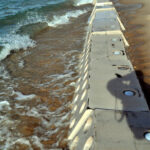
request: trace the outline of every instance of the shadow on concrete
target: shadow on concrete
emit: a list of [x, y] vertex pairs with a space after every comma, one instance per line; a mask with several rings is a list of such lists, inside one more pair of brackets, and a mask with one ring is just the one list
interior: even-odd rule
[[143, 91], [146, 99], [147, 101], [147, 103], [150, 109], [150, 85], [145, 82], [144, 81], [144, 76], [142, 71], [136, 71], [137, 76], [141, 85]]
[[[114, 118], [117, 122], [121, 122], [126, 119], [126, 121], [129, 127], [133, 134], [134, 138], [135, 138], [139, 140], [145, 139], [144, 138], [145, 133], [150, 131], [150, 114], [148, 109], [142, 105], [141, 106], [141, 111], [140, 109], [140, 104], [138, 105], [134, 102], [137, 102], [136, 99], [139, 99], [139, 101], [143, 101], [143, 103], [145, 103], [143, 95], [139, 85], [138, 84], [137, 80], [133, 80], [136, 78], [135, 73], [135, 72], [131, 72], [130, 74], [123, 76], [116, 74], [116, 78], [115, 78], [108, 82], [107, 87], [110, 93], [116, 98], [116, 102], [115, 106], [116, 106], [114, 113]], [[140, 71], [136, 71], [136, 74], [142, 79], [143, 79], [143, 73]], [[122, 108], [123, 109], [118, 109], [117, 105], [121, 100]], [[123, 91], [123, 88], [124, 89], [130, 89], [128, 92], [128, 90]], [[137, 110], [135, 106], [139, 107]], [[124, 92], [120, 93], [118, 92], [122, 91]], [[149, 86], [150, 88], [150, 85], [146, 85]], [[131, 89], [131, 93], [130, 91]]]

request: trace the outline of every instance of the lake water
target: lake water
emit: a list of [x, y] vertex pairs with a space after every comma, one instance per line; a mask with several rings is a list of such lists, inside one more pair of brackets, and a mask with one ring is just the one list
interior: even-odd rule
[[75, 82], [78, 78], [78, 66], [80, 55], [82, 51], [88, 24], [88, 18], [93, 7], [89, 4], [92, 0], [1, 0], [0, 3], [0, 138], [0, 150], [32, 150], [67, 149], [67, 139], [69, 128], [69, 122], [71, 115], [71, 102], [73, 97], [75, 86], [74, 88]]

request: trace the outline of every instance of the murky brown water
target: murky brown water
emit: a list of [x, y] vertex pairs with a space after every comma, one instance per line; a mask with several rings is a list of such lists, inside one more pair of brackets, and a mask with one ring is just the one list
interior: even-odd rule
[[144, 0], [119, 0], [113, 0], [117, 9], [119, 12], [122, 21], [125, 26], [126, 30], [125, 35], [130, 45], [130, 46], [127, 51], [129, 57], [132, 62], [132, 63], [137, 74], [148, 102], [150, 108], [150, 105], [150, 58], [150, 51], [149, 49], [150, 45], [149, 40], [150, 36], [149, 31], [150, 24], [149, 19], [150, 19], [149, 15], [150, 11], [149, 9], [150, 5], [150, 1]]
[[0, 150], [4, 150], [6, 148], [10, 150], [28, 150], [33, 149], [33, 150], [67, 149], [67, 143], [66, 139], [68, 135], [69, 124], [69, 120], [71, 116], [71, 103], [74, 91], [74, 84], [78, 77], [77, 70], [77, 66], [82, 49], [85, 37], [88, 18], [91, 12], [89, 12], [76, 19], [72, 19], [72, 23], [60, 26], [57, 28], [48, 28], [35, 37], [37, 44], [36, 48], [31, 48], [24, 51], [20, 51], [11, 55], [0, 64], [2, 69], [1, 68], [0, 85], [0, 98], [4, 103], [0, 112], [0, 128], [2, 132], [0, 132]]

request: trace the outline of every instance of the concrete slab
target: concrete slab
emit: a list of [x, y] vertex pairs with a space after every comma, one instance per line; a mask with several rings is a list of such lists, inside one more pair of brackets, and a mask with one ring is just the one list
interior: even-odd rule
[[[114, 9], [110, 10], [112, 9], [99, 9], [97, 10], [96, 11], [95, 20], [105, 19], [109, 19], [112, 18], [110, 19], [114, 18], [114, 20], [117, 16], [117, 14], [115, 10]], [[100, 11], [101, 10], [103, 11]]]
[[[127, 59], [122, 55], [123, 53], [120, 55], [114, 55], [114, 52], [118, 51], [123, 52], [124, 52], [124, 56], [125, 54], [125, 50], [123, 40], [121, 36], [122, 35], [111, 35], [104, 34], [100, 35], [93, 35], [91, 39], [92, 41], [91, 45], [92, 47], [91, 49], [93, 54], [94, 53], [95, 53], [100, 56], [97, 57], [109, 57], [111, 61], [111, 58], [116, 57], [118, 59], [120, 56], [121, 58], [122, 59]], [[92, 50], [93, 48], [94, 50]]]
[[145, 140], [143, 135], [147, 128], [150, 128], [150, 113], [148, 112], [127, 112], [117, 111], [99, 110], [95, 110], [95, 119], [96, 139], [96, 145], [95, 150], [101, 149], [102, 150], [149, 150], [150, 148], [150, 142], [149, 142]]
[[102, 31], [112, 30], [116, 30], [120, 29], [120, 26], [117, 20], [118, 19], [109, 19], [111, 18], [106, 19], [102, 18], [103, 19], [95, 20], [94, 21], [93, 28], [93, 32]]
[[101, 3], [98, 5], [97, 3], [96, 9], [111, 8], [113, 8], [113, 5], [109, 4]]
[[[105, 35], [93, 35], [92, 40], [91, 48], [90, 77], [89, 103], [89, 107], [93, 109], [97, 108], [110, 109], [116, 110], [135, 111], [147, 111], [148, 109], [144, 96], [136, 76], [131, 65], [125, 55], [122, 55], [118, 56], [112, 55], [112, 53], [115, 49], [124, 51], [124, 45], [122, 40], [116, 40], [114, 46], [112, 46], [112, 39], [120, 39], [120, 35], [107, 35], [103, 34]], [[131, 91], [135, 94], [132, 96], [127, 96], [125, 95], [126, 91]]]
[[[108, 71], [104, 73], [100, 72], [101, 69], [96, 69], [97, 72], [99, 72], [99, 74], [91, 74], [90, 84], [89, 99], [89, 107], [93, 109], [97, 108], [112, 109], [117, 110], [136, 111], [144, 111], [148, 110], [144, 97], [142, 93], [139, 89], [140, 89], [137, 85], [135, 80], [135, 84], [134, 82], [134, 74], [131, 74], [121, 78], [122, 79], [115, 77], [116, 76]], [[124, 93], [125, 91], [129, 91], [128, 90], [132, 91], [136, 94], [133, 96], [125, 96]], [[128, 80], [124, 79], [127, 78]]]
[[101, 3], [106, 2], [110, 2], [110, 0], [96, 0], [97, 3], [100, 3], [103, 2]]
[[[87, 150], [91, 149], [100, 150], [150, 150], [150, 142], [144, 138], [144, 133], [150, 130], [150, 113], [146, 101], [135, 73], [131, 63], [128, 59], [126, 55], [125, 47], [130, 46], [120, 30], [125, 30], [125, 29], [119, 18], [117, 13], [110, 0], [95, 0], [96, 5], [95, 6], [91, 17], [89, 31], [90, 34], [87, 39], [89, 41], [87, 46], [85, 44], [84, 54], [81, 60], [81, 66], [78, 68], [81, 76], [77, 83], [76, 95], [73, 101], [76, 107], [74, 117], [71, 124], [73, 129], [69, 137], [71, 144], [71, 150], [75, 149], [79, 150], [82, 149]], [[86, 79], [90, 75], [90, 80]], [[88, 105], [83, 105], [86, 101]], [[89, 51], [85, 51], [87, 47]], [[91, 50], [90, 57], [89, 54], [90, 49]], [[83, 115], [81, 113], [85, 111]], [[81, 117], [81, 119], [76, 119]]]
[[109, 10], [105, 9], [107, 10], [104, 9], [103, 11], [96, 11], [96, 13], [93, 23], [93, 32], [101, 31], [116, 30], [120, 30], [120, 25], [118, 21], [116, 11], [114, 10]]

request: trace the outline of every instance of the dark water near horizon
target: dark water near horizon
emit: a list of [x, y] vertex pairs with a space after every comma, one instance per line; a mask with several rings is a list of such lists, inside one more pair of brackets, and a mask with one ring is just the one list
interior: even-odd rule
[[67, 149], [67, 139], [69, 128], [69, 122], [71, 115], [72, 104], [71, 103], [73, 97], [75, 86], [74, 88], [75, 83], [78, 78], [78, 65], [80, 56], [82, 51], [85, 38], [88, 19], [92, 9], [91, 5], [87, 4], [91, 0], [9, 0], [1, 0], [0, 3], [0, 138], [0, 150], [32, 150]]
[[92, 1], [90, 0], [38, 0], [1, 0], [0, 3], [0, 60], [2, 60], [8, 56], [12, 50], [18, 51], [20, 49], [26, 49], [29, 47], [35, 47], [36, 43], [33, 39], [36, 34], [48, 27], [55, 27], [59, 25], [68, 23], [70, 18], [75, 18], [79, 16], [87, 11], [86, 9], [82, 9], [80, 8], [81, 4], [87, 4], [85, 3]]

